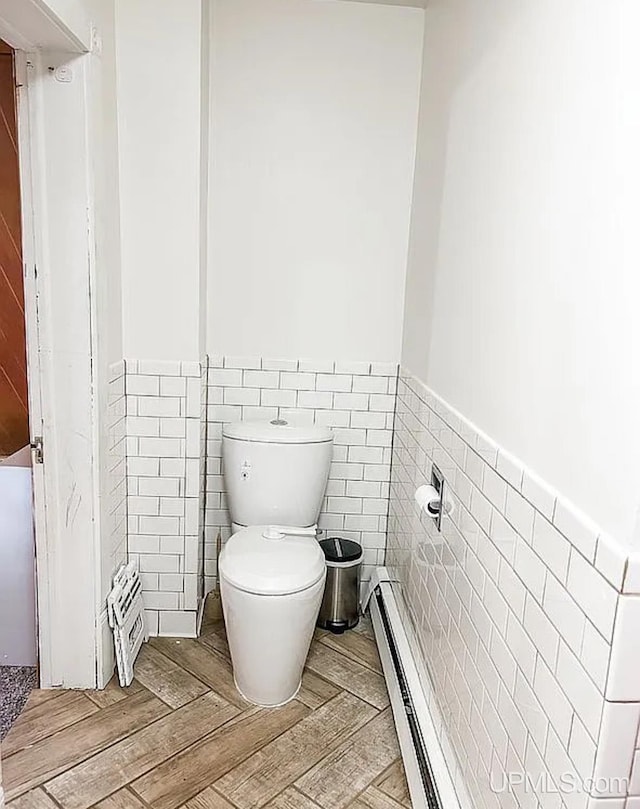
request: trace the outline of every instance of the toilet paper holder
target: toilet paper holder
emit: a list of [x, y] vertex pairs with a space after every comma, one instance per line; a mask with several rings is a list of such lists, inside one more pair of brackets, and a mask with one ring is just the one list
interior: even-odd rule
[[419, 487], [415, 494], [416, 503], [431, 517], [435, 520], [437, 531], [441, 530], [442, 517], [443, 513], [450, 513], [451, 508], [445, 499], [445, 480], [444, 476], [436, 464], [432, 464], [431, 485], [424, 485]]

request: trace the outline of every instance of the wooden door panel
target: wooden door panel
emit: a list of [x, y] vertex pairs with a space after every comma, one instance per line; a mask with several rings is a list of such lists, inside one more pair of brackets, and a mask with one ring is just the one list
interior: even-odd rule
[[19, 168], [17, 144], [17, 131], [15, 105], [15, 93], [13, 73], [13, 61], [11, 56], [5, 55], [0, 55], [0, 154], [3, 158], [0, 162], [0, 209], [3, 219], [10, 231], [19, 258], [20, 258], [21, 228], [21, 220], [19, 182]]
[[19, 168], [12, 54], [0, 47], [0, 457], [12, 454], [29, 442], [23, 274], [21, 251], [21, 225]]

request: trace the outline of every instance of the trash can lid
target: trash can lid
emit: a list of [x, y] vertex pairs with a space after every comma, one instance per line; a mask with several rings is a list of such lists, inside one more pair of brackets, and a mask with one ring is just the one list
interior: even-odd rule
[[325, 555], [326, 561], [329, 563], [333, 562], [342, 563], [361, 560], [362, 553], [362, 549], [361, 545], [354, 541], [337, 537], [321, 540], [320, 544]]

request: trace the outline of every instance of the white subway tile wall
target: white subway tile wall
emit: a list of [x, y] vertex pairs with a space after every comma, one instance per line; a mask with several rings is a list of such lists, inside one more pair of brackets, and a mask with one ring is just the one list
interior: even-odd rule
[[[476, 807], [597, 809], [640, 809], [640, 632], [640, 554], [631, 554], [416, 379], [391, 364], [215, 356], [200, 363], [127, 361], [112, 368], [109, 391], [111, 480], [110, 521], [114, 568], [128, 556], [139, 561], [151, 634], [195, 636], [199, 601], [216, 583], [216, 535], [230, 536], [221, 457], [221, 425], [234, 420], [284, 418], [294, 423], [330, 426], [335, 434], [334, 458], [319, 522], [322, 531], [356, 539], [365, 548], [364, 583], [385, 557], [389, 513], [388, 565], [397, 581], [402, 611], [411, 622], [435, 698], [434, 710], [441, 718], [441, 739], [463, 802], [467, 788]], [[437, 534], [432, 520], [416, 508], [413, 497], [416, 487], [429, 481], [433, 461], [444, 473], [454, 507]], [[502, 790], [507, 777], [524, 782]], [[579, 787], [563, 791], [568, 781]]]
[[368, 580], [374, 567], [383, 563], [385, 554], [393, 421], [398, 367], [394, 363], [338, 362], [330, 360], [283, 360], [254, 357], [210, 356], [209, 361], [205, 570], [207, 591], [214, 587], [216, 572], [216, 539], [219, 531], [224, 542], [230, 535], [230, 521], [225, 496], [221, 452], [222, 424], [243, 419], [266, 419], [283, 418], [294, 424], [315, 424], [331, 427], [335, 434], [334, 455], [326, 495], [319, 520], [319, 527], [329, 535], [335, 534], [361, 542], [364, 549], [363, 582]]
[[[208, 377], [209, 359], [206, 354], [200, 362], [200, 431], [199, 442], [200, 448], [198, 485], [199, 507], [197, 555], [197, 569], [198, 573], [196, 583], [198, 599], [204, 599], [206, 595], [204, 568], [205, 562], [204, 556], [206, 525], [206, 468], [208, 427], [207, 420], [208, 398]], [[193, 488], [186, 492], [187, 496], [192, 496]]]
[[202, 596], [202, 550], [204, 475], [202, 416], [203, 371], [200, 362], [126, 360], [126, 386], [127, 517], [129, 558], [137, 560], [141, 574], [147, 622], [150, 634], [196, 636], [199, 603]]
[[[640, 598], [621, 594], [625, 577], [630, 578], [627, 553], [529, 470], [489, 439], [409, 373], [400, 372], [393, 449], [387, 563], [420, 648], [416, 650], [429, 676], [428, 690], [434, 691], [444, 748], [455, 780], [467, 788], [475, 807], [581, 809], [630, 795], [640, 797], [640, 667]], [[453, 507], [438, 534], [433, 520], [415, 506], [414, 493], [418, 486], [430, 482], [432, 462], [444, 473]], [[511, 776], [512, 789], [502, 788]]]
[[108, 420], [108, 475], [109, 487], [107, 532], [110, 543], [110, 569], [104, 585], [107, 592], [111, 586], [111, 580], [118, 567], [127, 561], [127, 502], [126, 457], [126, 410], [125, 387], [125, 363], [121, 361], [110, 366], [109, 371], [107, 416]]

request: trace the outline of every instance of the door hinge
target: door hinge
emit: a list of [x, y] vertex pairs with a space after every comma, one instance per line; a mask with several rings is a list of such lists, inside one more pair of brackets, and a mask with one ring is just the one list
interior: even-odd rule
[[39, 436], [34, 438], [30, 445], [32, 450], [33, 458], [34, 463], [42, 464], [44, 455], [43, 452], [43, 438]]

